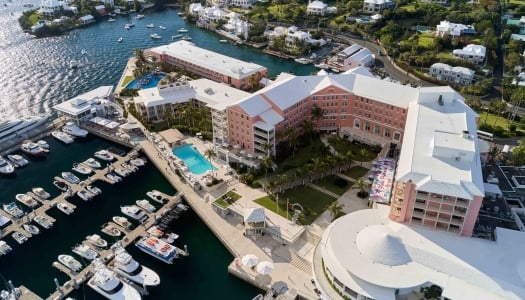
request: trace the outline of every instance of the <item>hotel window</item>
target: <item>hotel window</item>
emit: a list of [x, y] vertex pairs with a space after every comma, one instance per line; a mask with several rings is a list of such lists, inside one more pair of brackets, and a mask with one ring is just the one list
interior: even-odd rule
[[379, 135], [380, 133], [380, 127], [378, 125], [374, 125], [374, 134]]
[[385, 128], [384, 131], [384, 136], [386, 137], [390, 137], [390, 129], [389, 128]]
[[394, 140], [399, 141], [400, 139], [400, 133], [399, 132], [395, 132], [394, 135]]
[[370, 126], [369, 122], [365, 122], [365, 129], [366, 131], [370, 131]]
[[359, 119], [355, 119], [354, 122], [354, 127], [356, 128], [360, 128], [360, 120]]

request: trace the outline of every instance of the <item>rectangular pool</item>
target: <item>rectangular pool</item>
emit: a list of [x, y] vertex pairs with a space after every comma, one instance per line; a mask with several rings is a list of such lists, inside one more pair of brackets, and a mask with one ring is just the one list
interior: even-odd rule
[[193, 174], [198, 175], [202, 174], [208, 171], [215, 170], [217, 169], [212, 165], [210, 163], [203, 155], [194, 148], [192, 144], [188, 144], [183, 146], [179, 147], [173, 149], [173, 153], [180, 159], [181, 159]]

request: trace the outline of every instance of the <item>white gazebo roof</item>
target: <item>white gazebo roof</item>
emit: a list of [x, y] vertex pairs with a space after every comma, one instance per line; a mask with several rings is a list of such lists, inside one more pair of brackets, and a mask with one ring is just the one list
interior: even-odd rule
[[264, 208], [247, 208], [246, 210], [245, 208], [244, 221], [246, 223], [256, 223], [263, 222], [266, 220]]

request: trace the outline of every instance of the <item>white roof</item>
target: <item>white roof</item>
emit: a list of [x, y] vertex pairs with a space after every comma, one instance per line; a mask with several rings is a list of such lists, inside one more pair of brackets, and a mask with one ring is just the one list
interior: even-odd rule
[[453, 67], [447, 64], [443, 63], [435, 63], [430, 67], [432, 68], [444, 70], [456, 73], [461, 73], [466, 75], [473, 76], [475, 72], [472, 70], [468, 68], [464, 67]]
[[[396, 181], [403, 181], [412, 180], [418, 190], [459, 197], [472, 200], [474, 196], [482, 196], [484, 193], [477, 139], [477, 131], [476, 119], [478, 115], [464, 103], [460, 95], [449, 87], [432, 87], [424, 90], [420, 89], [418, 101], [410, 104], [405, 129], [403, 144], [400, 155], [396, 177]], [[439, 98], [443, 100], [443, 105], [438, 104]], [[464, 131], [469, 133], [464, 135]]]
[[486, 53], [486, 47], [479, 45], [474, 44], [470, 44], [461, 49], [457, 49], [453, 50], [453, 54], [470, 55], [485, 57]]
[[250, 222], [258, 223], [259, 222], [264, 222], [266, 218], [265, 217], [265, 209], [263, 208], [247, 208], [246, 210], [245, 208], [244, 221], [245, 223]]
[[189, 82], [191, 86], [195, 91], [195, 98], [200, 101], [206, 103], [208, 106], [217, 110], [224, 110], [228, 106], [239, 101], [240, 100], [250, 96], [251, 94], [247, 92], [231, 87], [224, 83], [220, 83], [207, 79], [202, 79], [194, 80]]
[[172, 104], [188, 102], [190, 99], [195, 98], [196, 91], [188, 86], [186, 88], [176, 89], [162, 89], [162, 90], [157, 87], [147, 88], [149, 89], [143, 89], [138, 91], [138, 96], [133, 98], [135, 103], [142, 103], [146, 107], [150, 107], [167, 104], [171, 103]]
[[359, 61], [363, 63], [363, 64], [367, 64], [375, 59], [371, 51], [367, 48], [363, 48], [351, 56], [351, 59], [355, 61]]
[[345, 57], [353, 54], [363, 47], [358, 44], [354, 44], [350, 46], [341, 51], [338, 55], [342, 56], [346, 56]]
[[78, 115], [92, 108], [92, 105], [96, 105], [96, 101], [100, 100], [101, 101], [106, 99], [111, 96], [113, 90], [113, 86], [101, 86], [97, 88], [85, 93], [53, 106], [53, 109], [72, 115]]
[[312, 2], [306, 7], [311, 8], [323, 9], [327, 7], [327, 4], [326, 4], [321, 1], [316, 0]]
[[198, 65], [206, 69], [237, 79], [241, 79], [246, 78], [258, 72], [262, 72], [266, 71], [266, 68], [257, 64], [246, 62], [208, 50], [198, 47], [194, 44], [188, 41], [178, 41], [173, 43], [150, 49], [150, 51], [163, 55], [167, 55], [185, 61]]
[[[341, 74], [354, 74], [352, 73], [363, 75], [363, 76], [374, 77], [374, 76], [366, 67], [362, 66], [359, 66], [348, 70]], [[319, 73], [318, 74], [319, 76]]]
[[420, 227], [411, 227], [388, 219], [389, 206], [379, 205], [378, 209], [367, 209], [358, 211], [339, 218], [326, 229], [320, 244], [324, 264], [342, 283], [363, 295], [377, 299], [395, 299], [395, 289], [414, 288], [431, 283], [443, 288], [442, 296], [452, 299], [475, 299], [479, 300], [512, 299], [522, 299], [525, 295], [525, 236], [522, 232], [498, 228], [496, 230], [497, 241], [493, 242], [476, 238], [464, 237], [446, 232], [430, 230]]

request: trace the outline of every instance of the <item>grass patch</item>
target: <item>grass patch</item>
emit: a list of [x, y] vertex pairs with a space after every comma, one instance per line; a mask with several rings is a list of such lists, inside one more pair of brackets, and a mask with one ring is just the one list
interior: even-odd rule
[[403, 5], [399, 7], [400, 11], [401, 9], [406, 11], [407, 12], [415, 12], [416, 9], [414, 4], [405, 4], [407, 5]]
[[510, 0], [510, 4], [514, 4], [521, 5], [525, 4], [525, 0]]
[[277, 172], [278, 173], [288, 170], [292, 168], [297, 168], [303, 166], [309, 162], [310, 162], [312, 158], [319, 156], [318, 153], [325, 147], [320, 138], [315, 136], [310, 144], [304, 147], [298, 148], [296, 149], [294, 157], [290, 156], [278, 163], [279, 166]]
[[419, 45], [427, 49], [431, 49], [434, 40], [434, 36], [432, 34], [428, 33], [420, 33], [418, 37], [418, 45]]
[[447, 52], [440, 52], [437, 54], [437, 58], [449, 59], [453, 59], [452, 52], [447, 50]]
[[[299, 203], [305, 210], [299, 218], [298, 223], [305, 225], [311, 224], [319, 215], [325, 211], [329, 204], [336, 200], [336, 199], [321, 192], [308, 187], [296, 187], [298, 188], [288, 190], [279, 195], [279, 205], [277, 206], [276, 202], [271, 199], [267, 196], [255, 200], [255, 202], [276, 213], [286, 218], [287, 202], [287, 198], [290, 204]], [[288, 215], [288, 219], [291, 219], [293, 212], [289, 210]]]
[[133, 76], [125, 76], [124, 80], [123, 81], [121, 86], [124, 87], [126, 87], [129, 82], [133, 80]]
[[480, 124], [485, 123], [491, 126], [500, 126], [506, 129], [510, 128], [509, 127], [509, 123], [507, 119], [487, 112], [480, 112], [479, 122]]
[[[352, 153], [350, 159], [358, 161], [371, 161], [376, 158], [379, 151], [376, 152], [375, 150], [381, 150], [379, 149], [375, 149], [371, 146], [354, 142], [349, 141], [346, 139], [338, 137], [328, 139], [329, 144], [341, 155], [345, 155], [348, 153]], [[360, 153], [362, 149], [365, 149], [366, 153], [364, 156]]]
[[357, 179], [363, 177], [368, 171], [368, 169], [364, 167], [360, 166], [355, 166], [343, 172], [344, 175]]
[[338, 195], [343, 195], [350, 187], [350, 186], [346, 180], [335, 175], [331, 175], [324, 177], [313, 182], [315, 184], [328, 190]]
[[236, 193], [232, 191], [228, 191], [223, 195], [213, 202], [215, 204], [223, 208], [224, 209], [235, 202], [241, 198], [241, 196]]

